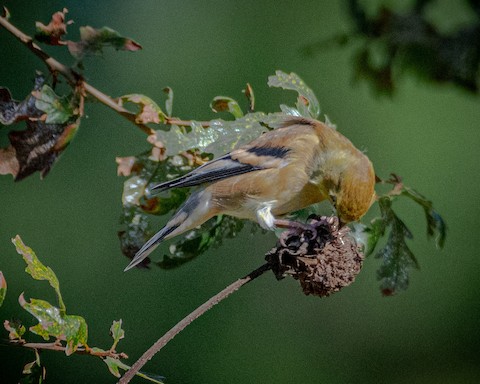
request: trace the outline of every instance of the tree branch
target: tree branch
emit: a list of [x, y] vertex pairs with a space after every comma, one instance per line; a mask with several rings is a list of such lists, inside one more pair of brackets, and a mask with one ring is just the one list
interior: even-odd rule
[[236, 281], [211, 298], [192, 312], [179, 322], [152, 345], [131, 367], [118, 382], [120, 384], [127, 384], [148, 361], [179, 333], [195, 320], [201, 316], [209, 310], [215, 305], [225, 299], [244, 285], [260, 276], [265, 272], [271, 269], [271, 265], [266, 263], [242, 278]]
[[[33, 53], [42, 60], [52, 73], [58, 73], [65, 77], [68, 82], [74, 86], [80, 87], [84, 89], [86, 93], [90, 95], [134, 124], [144, 132], [149, 135], [154, 133], [155, 131], [144, 124], [140, 123], [136, 121], [136, 114], [124, 108], [120, 105], [112, 98], [91, 85], [84, 80], [81, 74], [68, 67], [49, 55], [38, 46], [30, 36], [24, 33], [9, 22], [6, 16], [0, 16], [0, 25], [2, 26], [28, 48]], [[172, 124], [184, 126], [190, 126], [193, 122], [186, 120], [182, 120], [170, 117], [167, 117], [166, 124]], [[209, 122], [199, 122], [204, 128], [209, 126]]]

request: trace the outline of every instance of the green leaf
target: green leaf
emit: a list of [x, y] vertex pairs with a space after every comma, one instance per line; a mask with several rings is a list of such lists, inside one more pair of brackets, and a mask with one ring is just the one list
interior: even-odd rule
[[142, 49], [141, 45], [129, 38], [123, 37], [116, 31], [107, 27], [96, 29], [90, 26], [80, 27], [80, 36], [81, 40], [78, 42], [67, 41], [68, 47], [71, 54], [80, 61], [85, 55], [101, 55], [104, 47], [112, 47], [117, 50], [136, 51]]
[[25, 245], [18, 234], [12, 241], [15, 246], [17, 251], [23, 258], [27, 265], [25, 271], [32, 276], [35, 280], [47, 280], [52, 287], [55, 291], [57, 295], [59, 303], [60, 309], [63, 314], [66, 310], [66, 308], [61, 295], [59, 284], [59, 282], [55, 274], [51, 268], [46, 266], [42, 263], [40, 261], [33, 250], [29, 247]]
[[244, 115], [237, 101], [229, 97], [223, 96], [215, 96], [210, 105], [211, 109], [215, 112], [221, 112], [225, 111], [231, 113], [233, 117], [238, 119]]
[[9, 333], [9, 339], [12, 340], [21, 340], [23, 335], [26, 331], [26, 328], [19, 322], [21, 321], [11, 321], [5, 320], [4, 323], [4, 327]]
[[418, 192], [411, 188], [403, 187], [401, 194], [411, 199], [421, 206], [424, 210], [426, 218], [427, 224], [427, 236], [432, 237], [436, 236], [435, 239], [436, 244], [439, 248], [443, 248], [445, 243], [447, 227], [445, 222], [441, 216], [433, 208], [433, 203], [425, 197]]
[[140, 123], [144, 124], [151, 123], [159, 124], [161, 123], [165, 123], [167, 116], [157, 104], [150, 98], [144, 95], [140, 94], [130, 94], [119, 97], [119, 99], [122, 103], [126, 102], [130, 102], [136, 104], [141, 108], [135, 119], [136, 123]]
[[372, 233], [380, 233], [388, 227], [390, 231], [386, 244], [381, 250], [377, 252], [376, 257], [382, 259], [382, 264], [377, 273], [378, 279], [381, 280], [381, 289], [384, 295], [392, 295], [399, 291], [407, 289], [409, 282], [409, 271], [411, 267], [418, 268], [418, 263], [415, 257], [407, 245], [406, 240], [414, 238], [412, 234], [403, 222], [392, 209], [392, 201], [390, 196], [384, 196], [378, 199], [381, 212], [381, 218], [382, 224], [376, 222]]
[[386, 225], [386, 221], [381, 218], [375, 218], [368, 227], [365, 228], [365, 232], [367, 233], [368, 237], [366, 247], [365, 257], [371, 255], [375, 249], [379, 240], [385, 235]]
[[166, 87], [162, 90], [167, 94], [167, 99], [165, 103], [165, 109], [168, 116], [172, 116], [173, 104], [173, 98], [174, 94], [172, 88], [168, 87]]
[[109, 356], [108, 356], [103, 359], [103, 360], [107, 366], [112, 375], [113, 375], [118, 378], [122, 377], [121, 376], [119, 369], [120, 368], [126, 371], [130, 368], [130, 367], [118, 359], [115, 359]]
[[7, 283], [2, 271], [0, 271], [0, 307], [1, 307], [5, 298], [7, 290]]
[[[115, 377], [121, 378], [120, 369], [126, 371], [130, 369], [131, 367], [127, 365], [120, 360], [119, 359], [115, 359], [109, 356], [108, 356], [103, 359], [109, 370]], [[136, 375], [145, 379], [152, 382], [159, 384], [164, 384], [163, 378], [165, 377], [161, 376], [149, 374], [142, 372], [138, 372]]]
[[[320, 105], [314, 93], [297, 74], [293, 73], [288, 74], [280, 70], [276, 70], [275, 75], [269, 76], [268, 81], [268, 85], [271, 87], [277, 87], [289, 90], [295, 90], [299, 95], [296, 105], [296, 109], [301, 116], [315, 118], [319, 117], [320, 111]], [[295, 111], [291, 110], [289, 114], [295, 114]]]
[[75, 315], [62, 315], [60, 309], [41, 299], [33, 299], [29, 302], [26, 301], [22, 293], [19, 298], [19, 304], [39, 321], [37, 325], [30, 327], [30, 331], [42, 337], [47, 340], [51, 337], [60, 340], [66, 340], [66, 348], [65, 352], [67, 356], [75, 352], [79, 345], [87, 346], [88, 329], [85, 321], [83, 317]]
[[124, 338], [125, 333], [123, 329], [122, 328], [122, 321], [121, 319], [118, 321], [113, 321], [112, 325], [110, 329], [110, 333], [114, 341], [112, 346], [111, 349], [115, 351], [116, 346], [120, 340]]
[[35, 91], [34, 95], [36, 99], [35, 104], [36, 108], [46, 113], [47, 117], [45, 121], [46, 124], [63, 124], [70, 120], [75, 114], [75, 107], [71, 103], [71, 99], [65, 96], [61, 97], [56, 94], [48, 85], [44, 85], [39, 91]]

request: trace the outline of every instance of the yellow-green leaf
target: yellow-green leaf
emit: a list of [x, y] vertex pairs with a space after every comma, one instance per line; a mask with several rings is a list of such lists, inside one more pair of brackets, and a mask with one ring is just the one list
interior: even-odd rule
[[20, 340], [22, 337], [26, 330], [25, 326], [24, 326], [18, 321], [11, 321], [5, 320], [4, 323], [4, 327], [9, 333], [9, 339], [12, 340]]
[[122, 321], [121, 319], [118, 321], [113, 321], [112, 325], [110, 329], [110, 333], [114, 341], [112, 348], [114, 350], [119, 341], [124, 338], [125, 333], [123, 329], [122, 328]]
[[30, 327], [30, 331], [42, 337], [47, 340], [51, 337], [60, 340], [66, 341], [66, 355], [70, 355], [75, 352], [79, 345], [87, 346], [88, 329], [87, 325], [83, 317], [75, 315], [62, 315], [60, 309], [41, 299], [31, 299], [29, 303], [25, 299], [22, 292], [19, 298], [20, 305], [31, 314], [40, 322], [36, 326]]
[[18, 253], [22, 256], [24, 260], [27, 264], [25, 271], [31, 275], [34, 279], [39, 280], [47, 280], [57, 293], [60, 309], [63, 313], [66, 311], [65, 305], [62, 298], [60, 291], [59, 282], [55, 274], [51, 268], [46, 266], [42, 263], [40, 261], [33, 250], [29, 247], [25, 245], [18, 234], [12, 241], [15, 246]]

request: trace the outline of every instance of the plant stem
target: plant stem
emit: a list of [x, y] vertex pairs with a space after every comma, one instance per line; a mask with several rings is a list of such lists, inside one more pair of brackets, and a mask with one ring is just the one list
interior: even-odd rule
[[[129, 357], [123, 352], [118, 353], [112, 350], [100, 351], [95, 351], [91, 348], [78, 347], [75, 351], [76, 354], [89, 355], [100, 357], [111, 357], [117, 359], [124, 359]], [[32, 349], [36, 350], [40, 350], [65, 351], [66, 347], [60, 343], [54, 342], [52, 343], [10, 343], [10, 345]]]
[[201, 316], [209, 310], [215, 305], [225, 299], [244, 285], [258, 277], [267, 271], [271, 269], [271, 265], [266, 263], [242, 278], [236, 281], [211, 298], [192, 312], [179, 322], [152, 345], [132, 366], [123, 376], [118, 383], [121, 384], [127, 384], [148, 361], [179, 333], [195, 320]]

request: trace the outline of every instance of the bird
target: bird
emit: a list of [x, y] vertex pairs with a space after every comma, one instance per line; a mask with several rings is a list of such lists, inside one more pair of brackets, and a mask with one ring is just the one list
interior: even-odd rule
[[375, 174], [373, 166], [369, 158], [331, 125], [310, 118], [290, 116], [285, 118], [279, 127], [263, 134], [249, 143], [198, 167], [189, 173], [175, 179], [163, 182], [153, 187], [152, 191], [163, 191], [173, 188], [198, 187], [161, 230], [152, 237], [141, 247], [125, 270], [129, 270], [140, 263], [163, 241], [197, 227], [216, 215], [228, 215], [257, 222], [262, 228], [272, 230], [278, 227], [287, 227], [293, 222], [283, 219], [285, 215], [325, 200], [332, 204], [342, 225], [359, 220], [368, 210], [375, 199]]

